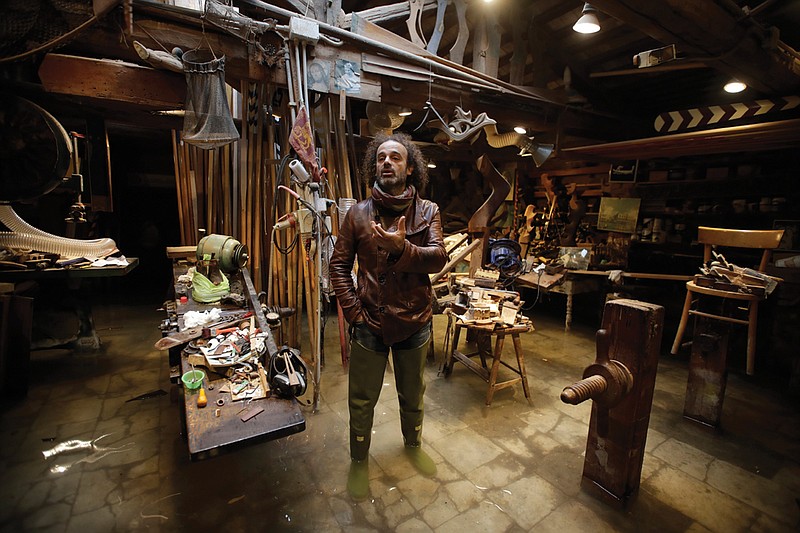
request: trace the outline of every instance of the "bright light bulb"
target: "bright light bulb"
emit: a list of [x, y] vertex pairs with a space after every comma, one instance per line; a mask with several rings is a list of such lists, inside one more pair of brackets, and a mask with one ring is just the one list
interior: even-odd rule
[[573, 26], [573, 30], [579, 33], [586, 34], [597, 33], [600, 29], [599, 20], [597, 16], [597, 10], [588, 2], [584, 4], [581, 16]]
[[589, 34], [599, 32], [600, 28], [599, 22], [596, 16], [592, 13], [587, 13], [578, 20], [573, 27], [573, 30], [579, 33], [585, 34]]
[[724, 90], [729, 93], [738, 93], [743, 91], [748, 87], [743, 83], [737, 80], [732, 80], [724, 85]]
[[436, 164], [433, 162], [429, 162], [427, 165], [428, 168], [432, 169], [437, 168]]

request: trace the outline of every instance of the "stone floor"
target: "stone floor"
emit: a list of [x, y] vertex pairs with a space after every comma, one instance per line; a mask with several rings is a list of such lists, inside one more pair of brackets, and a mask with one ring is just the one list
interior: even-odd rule
[[[30, 391], [23, 400], [3, 403], [0, 412], [0, 531], [200, 531], [415, 532], [520, 531], [796, 532], [800, 524], [800, 416], [797, 398], [732, 371], [728, 384], [723, 413], [723, 431], [714, 432], [682, 419], [687, 360], [661, 355], [638, 497], [624, 512], [610, 507], [580, 489], [591, 404], [569, 406], [558, 400], [562, 388], [576, 380], [595, 356], [594, 327], [577, 322], [570, 334], [563, 331], [562, 316], [531, 310], [536, 331], [522, 336], [532, 397], [527, 403], [520, 385], [497, 392], [491, 407], [484, 404], [486, 384], [460, 364], [449, 378], [439, 376], [437, 362], [428, 364], [424, 445], [438, 465], [438, 475], [429, 479], [418, 475], [402, 455], [396, 395], [390, 372], [377, 412], [371, 460], [371, 498], [355, 504], [343, 489], [348, 469], [346, 375], [340, 363], [335, 317], [327, 319], [325, 364], [318, 412], [304, 405], [308, 429], [288, 438], [250, 446], [191, 463], [179, 421], [180, 391], [170, 382], [167, 356], [152, 349], [163, 314], [156, 299], [143, 304], [127, 301], [96, 302], [93, 317], [103, 345], [99, 351], [87, 353], [53, 350], [33, 352]], [[97, 448], [45, 457], [42, 452], [73, 439], [96, 442]], [[444, 317], [435, 322], [436, 348], [441, 353]], [[160, 390], [166, 394], [132, 401], [137, 395]]]

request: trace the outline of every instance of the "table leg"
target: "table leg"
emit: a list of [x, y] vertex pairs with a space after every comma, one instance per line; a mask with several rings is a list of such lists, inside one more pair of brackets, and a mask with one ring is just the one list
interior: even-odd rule
[[454, 362], [453, 352], [457, 349], [458, 343], [460, 337], [461, 329], [462, 329], [460, 324], [456, 323], [455, 326], [452, 343], [449, 350], [446, 353], [446, 360], [444, 368], [444, 375], [448, 377], [451, 373], [453, 368]]
[[567, 293], [566, 309], [565, 326], [565, 332], [569, 332], [571, 327], [573, 310], [573, 296], [571, 293]]
[[486, 405], [490, 405], [492, 400], [495, 389], [495, 385], [500, 364], [502, 352], [504, 344], [504, 339], [505, 335], [498, 333], [495, 344], [494, 351], [492, 355], [493, 359], [492, 365], [489, 377], [489, 384], [486, 401]]
[[530, 393], [525, 366], [523, 353], [520, 338], [519, 340], [519, 334], [512, 334], [512, 338], [522, 381], [524, 394], [526, 399], [530, 400]]

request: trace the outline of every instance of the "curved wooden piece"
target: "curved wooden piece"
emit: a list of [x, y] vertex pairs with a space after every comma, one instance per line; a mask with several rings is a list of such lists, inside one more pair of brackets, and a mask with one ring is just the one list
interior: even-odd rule
[[489, 222], [504, 201], [511, 189], [511, 185], [493, 165], [486, 155], [483, 155], [477, 159], [477, 166], [482, 175], [487, 179], [492, 189], [489, 197], [481, 206], [470, 219], [468, 223], [468, 231], [471, 233], [479, 233], [484, 231], [488, 228]]
[[458, 23], [458, 34], [455, 42], [449, 52], [449, 60], [463, 66], [463, 59], [465, 50], [470, 34], [466, 19], [466, 12], [467, 6], [465, 0], [453, 0], [456, 8]]
[[409, 3], [410, 15], [406, 22], [407, 27], [409, 31], [410, 40], [415, 44], [423, 48], [427, 45], [424, 38], [421, 34], [421, 18], [424, 6], [424, 0], [410, 0]]
[[446, 10], [449, 0], [437, 0], [437, 10], [434, 30], [428, 43], [427, 48], [428, 51], [434, 54], [438, 54], [438, 49], [444, 30], [444, 19]]

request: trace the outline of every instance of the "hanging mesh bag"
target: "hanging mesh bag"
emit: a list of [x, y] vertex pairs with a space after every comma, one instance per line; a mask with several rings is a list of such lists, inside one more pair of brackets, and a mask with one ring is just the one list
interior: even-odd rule
[[224, 77], [224, 56], [216, 58], [210, 50], [192, 50], [183, 54], [182, 58], [187, 84], [187, 97], [182, 140], [203, 149], [210, 149], [223, 146], [239, 139], [239, 134], [233, 121], [226, 97]]

